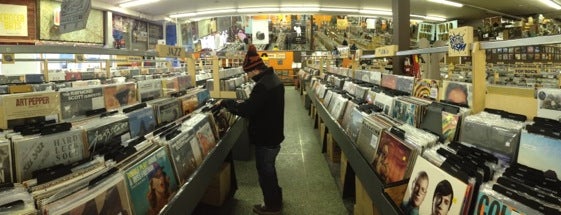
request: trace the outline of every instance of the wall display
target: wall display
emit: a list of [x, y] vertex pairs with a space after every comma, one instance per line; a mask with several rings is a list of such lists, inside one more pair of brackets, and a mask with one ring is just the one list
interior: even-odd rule
[[428, 161], [420, 155], [416, 160], [401, 207], [405, 214], [412, 214], [416, 211], [420, 214], [461, 214], [468, 185], [460, 180], [454, 177]]
[[132, 36], [133, 42], [147, 42], [148, 40], [148, 24], [145, 22], [137, 20], [133, 20], [132, 29]]
[[441, 90], [442, 94], [441, 96], [442, 100], [472, 107], [473, 105], [473, 87], [471, 83], [458, 82], [448, 81], [443, 81], [443, 90]]
[[268, 20], [258, 20], [252, 19], [252, 43], [255, 44], [268, 44], [269, 42], [269, 24]]
[[420, 79], [415, 81], [415, 85], [414, 89], [413, 96], [420, 98], [428, 98], [436, 100], [438, 100], [439, 96], [439, 89], [440, 85], [441, 85], [439, 80], [427, 79]]
[[378, 146], [372, 163], [372, 167], [384, 184], [400, 181], [408, 177], [411, 161], [411, 159], [415, 159], [416, 155], [415, 150], [410, 147], [397, 137], [387, 131], [383, 131], [380, 136]]
[[179, 135], [168, 141], [168, 145], [170, 156], [172, 159], [177, 177], [178, 177], [179, 185], [183, 185], [195, 171], [202, 161], [202, 156], [201, 151], [198, 140], [195, 135], [193, 131], [182, 131]]
[[126, 106], [131, 105], [138, 103], [137, 94], [137, 85], [134, 83], [128, 83], [122, 84], [112, 85], [104, 87], [104, 92], [105, 106], [107, 110], [111, 110]]
[[85, 29], [88, 21], [90, 10], [91, 12], [91, 0], [63, 0], [61, 5], [59, 19], [59, 23], [57, 23], [55, 19], [55, 25], [58, 24], [60, 33], [66, 33], [80, 30]]
[[0, 139], [0, 183], [8, 183], [13, 182], [12, 160], [11, 145], [10, 141], [6, 139]]
[[172, 165], [164, 148], [160, 148], [154, 152], [126, 170], [125, 175], [126, 180], [132, 207], [133, 209], [133, 214], [157, 214], [168, 202], [178, 189], [178, 185]]
[[150, 23], [148, 23], [148, 42], [150, 45], [154, 45], [157, 44], [158, 40], [163, 39], [163, 28], [161, 25], [157, 25]]
[[69, 164], [86, 158], [88, 154], [86, 149], [86, 145], [83, 139], [83, 130], [70, 130], [70, 131], [48, 135], [27, 137], [18, 136], [12, 137], [14, 157], [14, 162], [16, 181], [21, 182], [27, 180], [32, 179], [32, 171], [54, 166], [60, 164]]
[[27, 6], [21, 5], [0, 4], [0, 16], [4, 18], [0, 22], [0, 36], [20, 36], [24, 37], [28, 36]]
[[561, 120], [561, 90], [557, 89], [547, 89], [543, 88], [538, 90], [537, 94], [538, 100], [538, 111], [537, 116], [551, 119], [556, 120]]
[[60, 98], [58, 92], [35, 92], [31, 93], [26, 93], [6, 95], [2, 95], [0, 98], [0, 128], [5, 129], [12, 128], [13, 126], [25, 124], [28, 119], [32, 121], [36, 120], [37, 117], [45, 119], [45, 116], [57, 118], [60, 111]]
[[87, 111], [93, 110], [100, 109], [105, 107], [104, 101], [103, 90], [101, 87], [94, 87], [96, 88], [76, 89], [71, 89], [71, 88], [60, 90], [61, 110], [61, 118], [64, 120], [72, 119], [72, 118], [81, 116], [85, 116]]
[[307, 43], [306, 32], [306, 27], [304, 24], [298, 23], [293, 23], [292, 25], [290, 39], [291, 37], [291, 42], [295, 44], [305, 44]]
[[526, 131], [522, 131], [520, 140], [520, 144], [518, 152], [518, 157], [517, 162], [521, 164], [547, 172], [552, 175], [556, 175], [558, 179], [561, 179], [561, 165], [560, 167], [561, 160], [559, 156], [558, 156], [561, 151], [561, 140], [548, 137], [541, 135], [530, 133]]
[[146, 107], [126, 114], [128, 115], [130, 131], [131, 138], [140, 137], [138, 136], [143, 136], [154, 130], [156, 126], [156, 120], [153, 109], [150, 107]]
[[366, 20], [366, 28], [369, 29], [376, 29], [376, 19], [368, 18]]
[[104, 24], [103, 11], [94, 9], [91, 9], [87, 19], [87, 23], [84, 29], [61, 34], [61, 26], [59, 26], [54, 22], [55, 12], [60, 11], [61, 3], [56, 1], [50, 1], [39, 1], [40, 15], [40, 30], [40, 40], [49, 40], [71, 42], [79, 42], [103, 44], [104, 42]]

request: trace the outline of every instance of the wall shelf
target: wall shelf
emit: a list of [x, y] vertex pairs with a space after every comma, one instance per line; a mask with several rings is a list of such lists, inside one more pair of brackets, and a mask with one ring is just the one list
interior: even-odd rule
[[70, 53], [77, 54], [107, 55], [126, 55], [137, 56], [156, 57], [157, 53], [154, 51], [134, 51], [114, 49], [91, 47], [67, 46], [40, 45], [39, 45], [0, 45], [0, 53], [32, 53], [34, 54], [39, 53], [66, 54]]

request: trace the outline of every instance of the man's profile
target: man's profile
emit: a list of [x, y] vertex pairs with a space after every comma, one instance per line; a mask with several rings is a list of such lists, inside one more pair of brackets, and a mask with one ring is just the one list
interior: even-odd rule
[[408, 200], [404, 201], [401, 206], [402, 209], [405, 215], [415, 215], [419, 214], [419, 208], [423, 201], [426, 195], [429, 183], [429, 179], [428, 174], [424, 171], [420, 171], [417, 176], [414, 180], [411, 185], [412, 185], [411, 194]]

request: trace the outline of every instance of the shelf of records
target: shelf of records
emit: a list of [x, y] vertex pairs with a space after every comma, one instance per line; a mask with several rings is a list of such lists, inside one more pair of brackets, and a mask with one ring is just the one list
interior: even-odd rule
[[[56, 93], [52, 92], [19, 94], [2, 97], [3, 115], [3, 130], [0, 134], [1, 176], [0, 193], [0, 212], [10, 214], [58, 214], [92, 212], [96, 214], [156, 214], [161, 211], [192, 211], [202, 197], [206, 187], [223, 162], [241, 132], [243, 126], [237, 118], [211, 100], [208, 90], [190, 89], [180, 96], [163, 98], [140, 103], [135, 99], [134, 92], [138, 90], [134, 84], [125, 84], [91, 89]], [[84, 114], [98, 114], [79, 121], [67, 122], [56, 120], [58, 115], [62, 118]], [[103, 106], [105, 99], [105, 106], [110, 112], [94, 111], [97, 106]]]
[[[561, 90], [545, 89], [538, 92], [540, 97], [538, 115], [530, 122], [525, 116], [491, 108], [478, 113], [472, 113], [470, 99], [464, 104], [459, 104], [453, 92], [460, 85], [467, 87], [465, 83], [444, 81], [445, 94], [440, 102], [426, 99], [419, 93], [404, 93], [396, 90], [361, 84], [338, 84], [334, 78], [327, 76], [323, 78], [313, 77], [307, 91], [320, 117], [335, 141], [346, 155], [354, 171], [381, 214], [444, 214], [504, 214], [561, 214], [561, 168], [557, 154], [561, 152], [561, 109], [554, 100], [561, 100]], [[405, 185], [403, 192], [384, 192]], [[424, 93], [430, 93], [429, 89], [423, 89]], [[414, 92], [412, 86], [407, 92]]]
[[496, 85], [503, 85], [520, 87], [541, 88], [559, 88], [561, 85], [561, 66], [552, 63], [548, 64], [536, 63], [518, 63], [516, 64], [488, 64], [487, 69], [488, 79], [488, 83]]

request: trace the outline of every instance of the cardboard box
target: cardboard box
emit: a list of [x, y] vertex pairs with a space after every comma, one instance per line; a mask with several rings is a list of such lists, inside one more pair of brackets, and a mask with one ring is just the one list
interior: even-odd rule
[[380, 213], [377, 208], [376, 209], [374, 205], [368, 194], [365, 190], [360, 181], [358, 177], [355, 177], [355, 182], [356, 192], [355, 190], [356, 203], [354, 207], [354, 214], [357, 215], [379, 215]]
[[209, 186], [205, 194], [201, 200], [201, 202], [209, 205], [216, 206], [221, 206], [226, 199], [230, 191], [231, 181], [231, 170], [230, 163], [224, 163], [221, 168], [219, 172], [217, 173], [213, 179], [213, 182]]
[[331, 134], [332, 133], [327, 133], [327, 153], [328, 157], [331, 161], [335, 163], [339, 163], [341, 160], [341, 150], [340, 148], [333, 138]]
[[320, 124], [319, 128], [320, 130], [320, 145], [322, 145], [326, 143], [327, 142], [326, 138], [327, 136], [326, 132], [326, 128], [325, 124], [321, 123]]
[[347, 170], [347, 163], [348, 161], [346, 155], [343, 153], [341, 153], [341, 157], [340, 174], [340, 179], [341, 187], [340, 185], [341, 190], [343, 190], [345, 186], [345, 182]]

